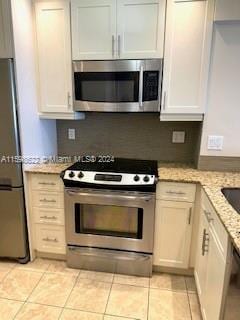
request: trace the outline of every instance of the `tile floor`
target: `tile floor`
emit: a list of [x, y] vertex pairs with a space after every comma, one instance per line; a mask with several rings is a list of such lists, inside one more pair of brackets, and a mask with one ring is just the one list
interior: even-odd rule
[[190, 277], [176, 276], [165, 274], [154, 274], [151, 279], [145, 278], [71, 269], [67, 268], [64, 262], [42, 259], [36, 259], [35, 261], [26, 265], [21, 265], [8, 262], [0, 261], [0, 320], [7, 320], [15, 319], [20, 320], [123, 320], [131, 319], [150, 320], [201, 320], [194, 279]]

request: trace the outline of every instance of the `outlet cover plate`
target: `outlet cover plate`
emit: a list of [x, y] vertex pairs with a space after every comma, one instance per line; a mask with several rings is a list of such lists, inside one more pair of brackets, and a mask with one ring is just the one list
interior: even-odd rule
[[185, 131], [173, 131], [172, 136], [172, 143], [184, 143], [185, 141]]
[[208, 138], [208, 150], [219, 150], [219, 151], [223, 149], [223, 141], [224, 137], [222, 136], [213, 135], [209, 135]]
[[75, 129], [68, 129], [68, 139], [71, 140], [75, 140]]

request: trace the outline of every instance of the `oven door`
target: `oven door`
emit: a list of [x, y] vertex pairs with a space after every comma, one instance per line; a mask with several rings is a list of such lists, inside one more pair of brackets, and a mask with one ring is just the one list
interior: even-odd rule
[[[159, 77], [162, 64], [160, 59], [156, 59], [151, 61], [145, 60], [90, 61], [73, 61], [74, 101], [74, 109], [78, 111], [134, 112], [153, 111], [159, 111]], [[154, 71], [158, 81], [154, 83], [156, 94], [149, 97], [149, 93], [153, 94], [152, 82], [147, 75], [150, 69]], [[145, 85], [145, 80], [148, 85]]]
[[153, 253], [153, 248], [154, 213], [155, 207], [155, 194], [120, 191], [98, 190], [66, 188], [65, 193], [66, 238], [68, 245], [122, 250], [146, 253]]

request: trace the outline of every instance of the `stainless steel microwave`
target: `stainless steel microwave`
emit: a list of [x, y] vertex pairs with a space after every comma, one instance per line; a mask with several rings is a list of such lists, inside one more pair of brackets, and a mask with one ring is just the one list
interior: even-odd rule
[[117, 112], [159, 112], [160, 108], [161, 94], [162, 70], [162, 59], [151, 59], [147, 60], [122, 60], [100, 61], [73, 61], [73, 68], [74, 96], [74, 107], [75, 111]]

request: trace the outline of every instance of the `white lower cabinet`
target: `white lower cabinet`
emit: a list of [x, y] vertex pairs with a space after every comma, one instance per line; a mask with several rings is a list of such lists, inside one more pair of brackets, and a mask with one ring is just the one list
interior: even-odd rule
[[154, 265], [159, 266], [179, 268], [187, 269], [189, 266], [189, 261], [194, 210], [194, 203], [196, 186], [192, 184], [164, 182], [160, 182], [157, 187], [157, 195], [155, 215], [154, 255]]
[[154, 265], [182, 268], [188, 268], [192, 228], [192, 223], [193, 203], [182, 202], [166, 201], [157, 200], [156, 209], [154, 251]]
[[225, 241], [227, 234], [220, 222], [207, 197], [203, 193], [202, 198], [201, 213], [199, 231], [199, 238], [197, 256], [195, 270], [195, 276], [199, 298], [203, 317], [204, 320], [218, 320], [222, 319], [222, 314], [224, 303], [224, 295], [226, 283], [227, 283], [226, 278], [230, 261], [229, 256], [229, 241]]
[[29, 187], [29, 192], [28, 197], [29, 201], [30, 229], [31, 248], [37, 253], [40, 252], [43, 257], [44, 253], [51, 254], [66, 254], [65, 228], [63, 184], [58, 174], [39, 174], [33, 173], [29, 175], [28, 183]]

